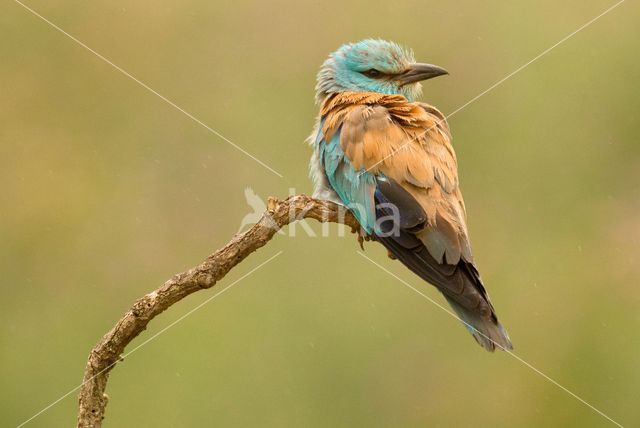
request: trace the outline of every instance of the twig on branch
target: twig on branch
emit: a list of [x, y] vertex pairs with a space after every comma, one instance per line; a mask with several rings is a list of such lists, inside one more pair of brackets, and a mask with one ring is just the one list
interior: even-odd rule
[[283, 226], [304, 218], [312, 218], [322, 222], [340, 223], [351, 227], [353, 231], [358, 231], [360, 227], [357, 221], [350, 212], [340, 205], [326, 201], [317, 200], [304, 195], [290, 196], [284, 201], [269, 197], [267, 210], [262, 216], [259, 222], [245, 232], [234, 236], [229, 243], [209, 256], [199, 265], [182, 273], [175, 275], [160, 287], [136, 301], [131, 308], [101, 339], [90, 352], [79, 394], [79, 408], [77, 426], [84, 428], [101, 426], [108, 399], [104, 393], [106, 388], [109, 374], [121, 357], [126, 346], [145, 329], [151, 320], [177, 302], [189, 295], [200, 290], [211, 288], [234, 267], [245, 259], [248, 255], [265, 245]]

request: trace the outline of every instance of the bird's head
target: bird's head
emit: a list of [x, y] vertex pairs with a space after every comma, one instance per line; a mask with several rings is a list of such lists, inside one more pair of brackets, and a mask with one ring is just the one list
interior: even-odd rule
[[421, 93], [421, 81], [449, 73], [444, 68], [429, 64], [416, 63], [412, 52], [392, 42], [374, 39], [367, 39], [354, 43], [345, 44], [327, 58], [318, 72], [316, 90], [316, 99], [319, 103], [329, 94], [346, 91], [369, 92], [404, 95], [409, 101], [415, 100]]

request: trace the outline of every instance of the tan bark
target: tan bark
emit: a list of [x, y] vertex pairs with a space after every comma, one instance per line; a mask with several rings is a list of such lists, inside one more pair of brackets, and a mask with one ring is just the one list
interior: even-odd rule
[[234, 236], [229, 243], [206, 258], [203, 262], [187, 271], [175, 275], [161, 286], [136, 301], [128, 312], [118, 320], [114, 327], [102, 337], [90, 352], [79, 394], [79, 408], [77, 426], [84, 428], [101, 426], [107, 402], [105, 392], [110, 372], [116, 365], [128, 344], [143, 331], [151, 320], [180, 300], [197, 291], [210, 288], [223, 278], [230, 270], [245, 259], [250, 254], [263, 246], [285, 225], [304, 218], [312, 218], [322, 222], [341, 223], [351, 227], [353, 231], [359, 230], [359, 225], [353, 215], [343, 207], [332, 202], [317, 200], [304, 195], [296, 195], [283, 200], [269, 198], [267, 211], [263, 214], [259, 222], [245, 232]]

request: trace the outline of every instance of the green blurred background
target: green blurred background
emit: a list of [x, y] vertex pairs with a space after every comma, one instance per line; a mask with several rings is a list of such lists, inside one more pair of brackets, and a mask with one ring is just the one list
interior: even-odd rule
[[[388, 38], [414, 48], [417, 59], [446, 67], [452, 75], [427, 82], [423, 99], [449, 113], [613, 4], [609, 1], [473, 2], [377, 2], [41, 1], [33, 1], [31, 7], [283, 174], [277, 177], [13, 2], [0, 4], [0, 273], [0, 426], [15, 426], [79, 384], [89, 349], [138, 298], [227, 242], [249, 211], [243, 192], [248, 185], [260, 196], [286, 196], [291, 186], [301, 193], [312, 192], [306, 168], [310, 150], [304, 143], [316, 115], [313, 92], [317, 67], [339, 44], [368, 37]], [[481, 426], [485, 427], [610, 426], [609, 422], [507, 354], [484, 352], [454, 319], [357, 254], [354, 236], [338, 237], [333, 225], [331, 238], [279, 236], [231, 272], [216, 288], [193, 295], [153, 321], [132, 348], [282, 249], [282, 255], [126, 359], [111, 374], [106, 426], [355, 427]], [[501, 318], [511, 334], [517, 354], [624, 425], [639, 426], [638, 391], [640, 384], [640, 197], [639, 92], [640, 8], [630, 0], [451, 118], [476, 258]], [[40, 427], [74, 426], [77, 400], [75, 392], [29, 424]], [[379, 245], [368, 243], [365, 254], [442, 303], [441, 295], [388, 257]]]

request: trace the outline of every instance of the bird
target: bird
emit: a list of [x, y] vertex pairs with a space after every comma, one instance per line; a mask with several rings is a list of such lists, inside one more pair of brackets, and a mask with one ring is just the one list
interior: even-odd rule
[[315, 98], [320, 110], [313, 131], [308, 139], [312, 152], [309, 169], [314, 186], [313, 197], [338, 203], [351, 210], [361, 226], [362, 235], [385, 246], [391, 258], [399, 261], [425, 281], [438, 289], [478, 343], [488, 351], [513, 349], [508, 333], [499, 321], [473, 258], [466, 221], [466, 211], [459, 184], [456, 155], [451, 143], [451, 133], [445, 116], [436, 107], [415, 100], [422, 95], [422, 81], [448, 74], [444, 68], [435, 65], [416, 62], [412, 51], [393, 42], [379, 39], [367, 39], [342, 45], [323, 62], [318, 71]]

